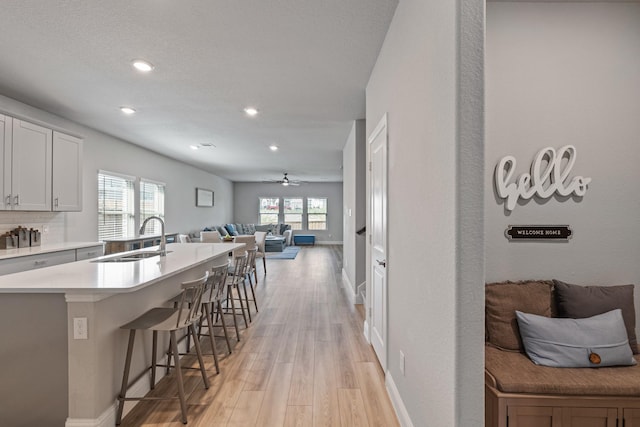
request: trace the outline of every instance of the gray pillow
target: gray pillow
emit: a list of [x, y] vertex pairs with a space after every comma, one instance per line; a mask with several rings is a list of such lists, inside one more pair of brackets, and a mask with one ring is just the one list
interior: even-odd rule
[[634, 285], [608, 286], [583, 286], [568, 284], [554, 279], [554, 291], [557, 310], [557, 317], [584, 318], [608, 312], [617, 308], [621, 309], [623, 318], [626, 328], [630, 346], [634, 354], [638, 353], [636, 333], [635, 329], [636, 323], [634, 300]]
[[626, 330], [620, 308], [606, 313], [583, 319], [551, 318], [515, 311], [520, 332], [526, 353], [535, 364], [544, 366], [576, 368], [583, 367], [600, 367], [636, 364], [628, 341]]

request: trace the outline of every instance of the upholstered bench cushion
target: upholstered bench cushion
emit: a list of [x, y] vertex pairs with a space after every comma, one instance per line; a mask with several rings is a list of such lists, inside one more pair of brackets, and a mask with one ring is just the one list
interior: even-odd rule
[[[485, 350], [485, 369], [494, 387], [503, 392], [514, 393], [548, 394], [561, 395], [625, 396], [640, 396], [640, 365], [624, 367], [589, 368], [553, 368], [535, 365], [525, 354], [505, 351], [486, 345]], [[635, 354], [636, 361], [640, 361], [640, 356]]]

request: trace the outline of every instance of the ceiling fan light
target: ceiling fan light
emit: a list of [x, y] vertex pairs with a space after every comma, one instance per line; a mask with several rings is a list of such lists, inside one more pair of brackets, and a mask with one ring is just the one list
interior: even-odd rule
[[282, 184], [284, 186], [288, 186], [289, 184], [288, 179], [287, 181], [283, 181]]

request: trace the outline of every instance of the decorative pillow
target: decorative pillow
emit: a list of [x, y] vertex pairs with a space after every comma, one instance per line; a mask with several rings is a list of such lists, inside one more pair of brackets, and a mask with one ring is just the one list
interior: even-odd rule
[[261, 225], [255, 225], [255, 230], [257, 231], [266, 232], [270, 232], [270, 227], [272, 226], [263, 224]]
[[245, 224], [244, 227], [244, 234], [252, 235], [255, 234], [256, 228], [255, 229], [255, 224]]
[[517, 310], [549, 317], [551, 313], [551, 281], [527, 281], [525, 282], [504, 282], [487, 284], [485, 289], [486, 293], [485, 318], [487, 339], [488, 343], [503, 350], [517, 351], [524, 352], [518, 328], [515, 311]]
[[237, 236], [238, 234], [234, 224], [226, 224], [225, 227], [229, 234], [229, 235], [233, 236]]
[[221, 238], [225, 238], [224, 237], [229, 235], [228, 232], [224, 226], [215, 226], [216, 232], [217, 230]]
[[557, 317], [574, 318], [582, 318], [589, 317], [607, 312], [617, 308], [621, 309], [630, 347], [634, 354], [638, 354], [638, 346], [635, 328], [636, 324], [634, 300], [634, 285], [610, 286], [583, 286], [568, 284], [554, 279]]
[[616, 309], [606, 313], [583, 319], [551, 318], [516, 311], [519, 328], [527, 355], [535, 364], [544, 366], [574, 368], [586, 367], [627, 366], [636, 364], [633, 354], [629, 346], [626, 330], [620, 309]]

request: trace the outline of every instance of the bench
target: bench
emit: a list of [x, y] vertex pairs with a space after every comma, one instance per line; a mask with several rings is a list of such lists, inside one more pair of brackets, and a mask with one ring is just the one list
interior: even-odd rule
[[[495, 323], [497, 318], [519, 304], [516, 300], [523, 297], [514, 287], [515, 283], [507, 282], [511, 288], [504, 288], [507, 296], [499, 295], [502, 288], [487, 288], [487, 322], [485, 354], [485, 427], [510, 427], [517, 426], [538, 427], [624, 426], [640, 426], [640, 354], [633, 355], [638, 365], [595, 368], [554, 368], [534, 364], [524, 352], [494, 345], [490, 340], [503, 330], [502, 344], [508, 343], [509, 319], [504, 316], [502, 325]], [[548, 303], [550, 311], [548, 315], [555, 317], [557, 309], [552, 292], [538, 299], [544, 300], [552, 295]], [[549, 281], [536, 281], [536, 285], [547, 284], [553, 290], [553, 283]], [[511, 323], [511, 327], [517, 334], [517, 326]], [[519, 282], [530, 286], [532, 282]], [[528, 302], [528, 309], [535, 308]], [[529, 301], [534, 293], [529, 293]]]

